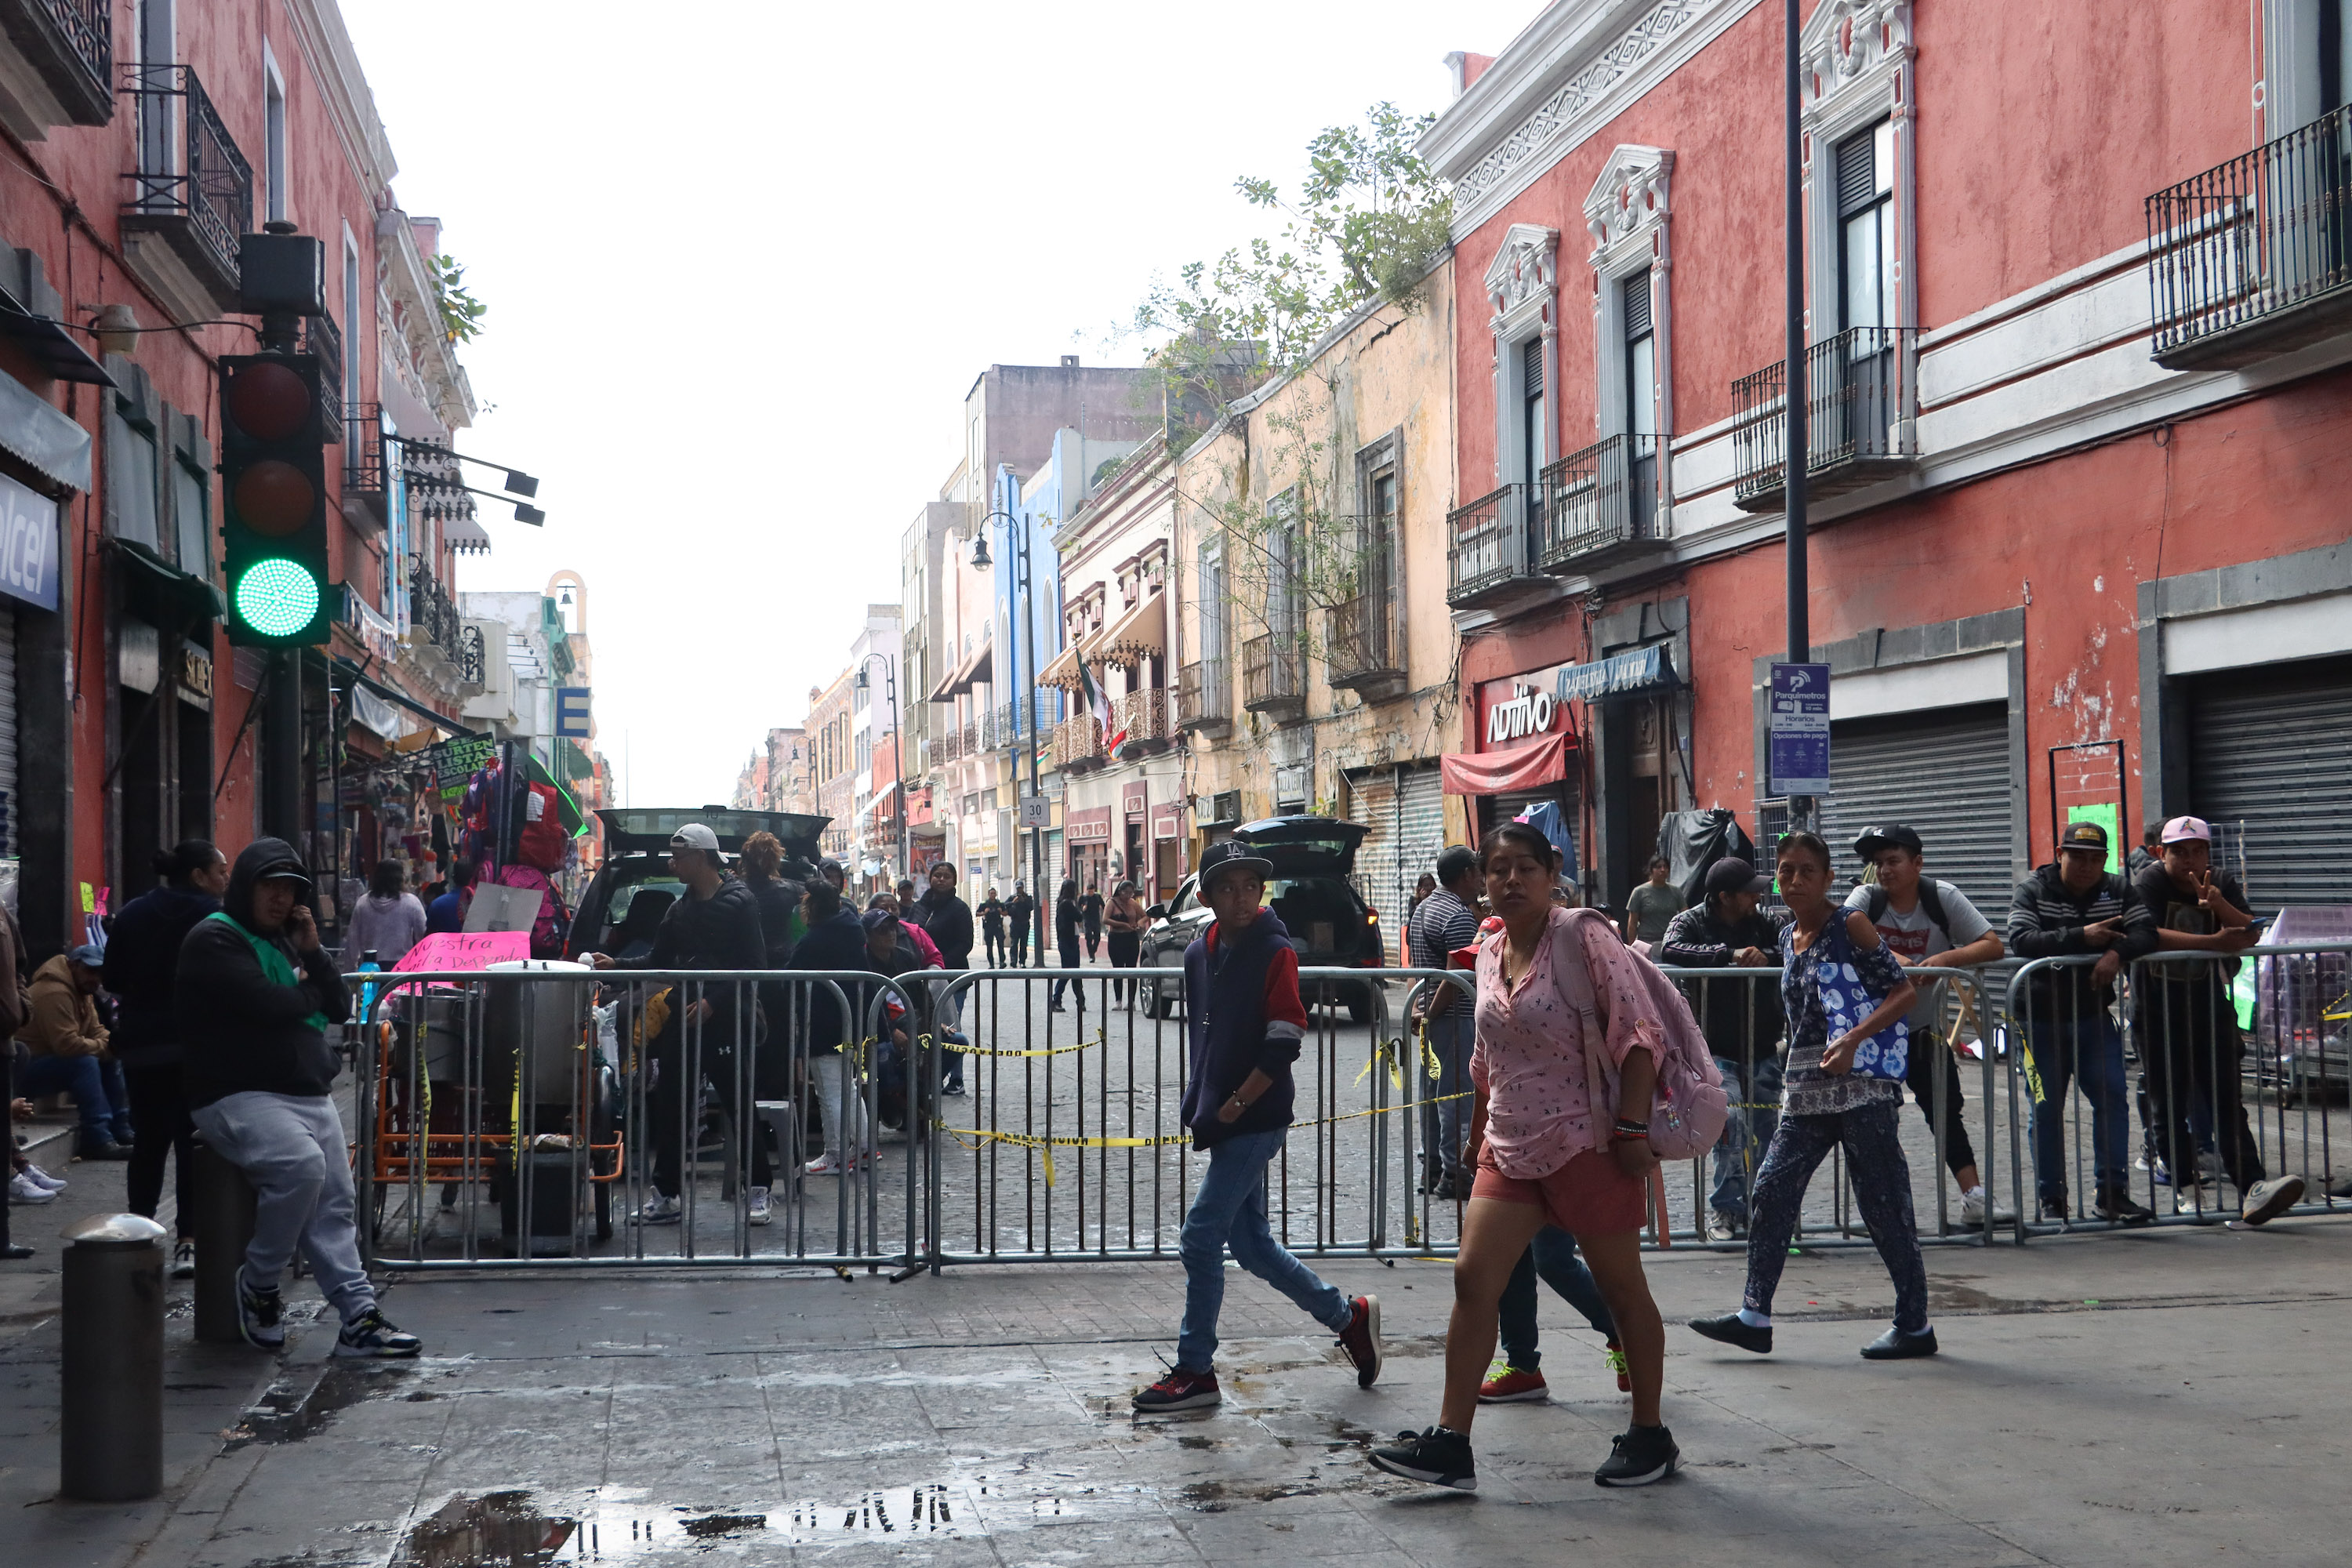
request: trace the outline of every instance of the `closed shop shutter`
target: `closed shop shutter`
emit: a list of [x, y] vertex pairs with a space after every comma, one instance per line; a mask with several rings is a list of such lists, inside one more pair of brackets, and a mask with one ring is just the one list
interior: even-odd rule
[[1397, 860], [1398, 826], [1395, 815], [1396, 796], [1394, 769], [1385, 767], [1349, 771], [1347, 774], [1349, 820], [1368, 829], [1356, 852], [1353, 880], [1359, 893], [1376, 910], [1392, 906]]
[[2003, 930], [2016, 881], [2008, 720], [2004, 705], [1990, 704], [1839, 723], [1832, 727], [1831, 770], [1833, 794], [1822, 806], [1824, 835], [1832, 848], [1836, 881], [1851, 887], [1861, 872], [1851, 847], [1854, 837], [1869, 826], [1899, 823], [1915, 827], [1925, 844], [1927, 874], [1955, 883], [1996, 930]]
[[1399, 838], [1395, 885], [1400, 891], [1397, 906], [1400, 910], [1410, 900], [1411, 891], [1423, 873], [1433, 871], [1436, 858], [1445, 843], [1444, 810], [1441, 772], [1435, 765], [1423, 765], [1405, 769], [1398, 798]]
[[2343, 842], [2345, 782], [2352, 776], [2352, 660], [2334, 659], [2265, 668], [2255, 681], [2242, 670], [2198, 681], [2190, 700], [2190, 812], [2210, 820], [2223, 841], [2242, 828], [2245, 885], [2258, 913], [2286, 905], [2352, 905], [2352, 873], [2347, 873]]
[[1066, 874], [1063, 830], [1054, 829], [1047, 832], [1044, 858], [1045, 875], [1045, 884], [1035, 891], [1041, 903], [1050, 903], [1057, 895], [1060, 882]]
[[18, 858], [21, 853], [16, 825], [17, 785], [16, 720], [14, 642], [15, 618], [12, 608], [0, 607], [0, 858]]

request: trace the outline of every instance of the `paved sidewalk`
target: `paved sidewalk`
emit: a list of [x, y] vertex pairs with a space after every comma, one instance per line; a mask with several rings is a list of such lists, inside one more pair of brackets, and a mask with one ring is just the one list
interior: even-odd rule
[[[1488, 1410], [1477, 1424], [1482, 1489], [1475, 1498], [1425, 1491], [1370, 1472], [1364, 1445], [1434, 1418], [1449, 1271], [1436, 1263], [1335, 1266], [1331, 1279], [1382, 1296], [1391, 1359], [1379, 1386], [1360, 1392], [1327, 1337], [1254, 1279], [1234, 1276], [1221, 1360], [1228, 1404], [1191, 1416], [1136, 1419], [1125, 1397], [1157, 1372], [1181, 1306], [1181, 1271], [1169, 1267], [976, 1269], [898, 1286], [866, 1275], [482, 1276], [395, 1284], [386, 1304], [435, 1353], [415, 1365], [320, 1371], [315, 1332], [277, 1371], [289, 1413], [229, 1425], [158, 1503], [126, 1510], [42, 1501], [54, 1489], [52, 1329], [23, 1331], [2, 1350], [9, 1414], [0, 1437], [11, 1568], [587, 1562], [1215, 1563], [1346, 1557], [1354, 1568], [1411, 1563], [1887, 1563], [1951, 1565], [2339, 1563], [2352, 1363], [2337, 1342], [2352, 1284], [2352, 1225], [2304, 1219], [2251, 1233], [2179, 1230], [1929, 1256], [1943, 1357], [1884, 1368], [1855, 1357], [1892, 1304], [1874, 1258], [1850, 1252], [1790, 1260], [1775, 1358], [1743, 1358], [1696, 1340], [1677, 1321], [1737, 1300], [1737, 1262], [1699, 1252], [1654, 1258], [1651, 1278], [1670, 1321], [1667, 1407], [1686, 1466], [1675, 1482], [1640, 1493], [1602, 1492], [1589, 1479], [1625, 1415], [1590, 1337], [1547, 1300], [1552, 1404]], [[214, 1351], [221, 1386], [255, 1367], [241, 1352]]]

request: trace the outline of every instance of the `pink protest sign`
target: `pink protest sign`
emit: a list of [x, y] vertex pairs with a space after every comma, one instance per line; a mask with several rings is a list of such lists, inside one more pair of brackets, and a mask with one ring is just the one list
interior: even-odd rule
[[394, 973], [478, 972], [496, 963], [529, 960], [530, 932], [514, 931], [438, 932], [426, 935], [394, 966]]

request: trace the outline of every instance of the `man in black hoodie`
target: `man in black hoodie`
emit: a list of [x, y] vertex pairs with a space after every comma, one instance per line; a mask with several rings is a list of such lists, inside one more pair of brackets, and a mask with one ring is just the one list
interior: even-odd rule
[[255, 1347], [275, 1351], [284, 1345], [279, 1280], [298, 1245], [342, 1325], [333, 1353], [343, 1357], [414, 1358], [421, 1344], [385, 1321], [360, 1260], [347, 1137], [330, 1094], [340, 1064], [324, 1029], [350, 1016], [350, 997], [332, 960], [323, 952], [310, 911], [298, 901], [311, 885], [302, 860], [285, 841], [264, 837], [247, 847], [234, 864], [220, 910], [195, 922], [182, 942], [176, 973], [173, 1010], [182, 1045], [187, 1098], [196, 1127], [214, 1150], [242, 1170], [257, 1194], [254, 1233], [238, 1276], [241, 1331]]
[[[642, 1224], [677, 1224], [682, 1219], [683, 1140], [688, 1041], [699, 1041], [698, 1075], [712, 1079], [738, 1130], [751, 1129], [751, 1179], [745, 1191], [750, 1225], [770, 1224], [772, 1158], [741, 1093], [743, 1074], [734, 1054], [739, 1041], [752, 1055], [751, 1099], [766, 1098], [782, 1084], [761, 1082], [756, 1016], [738, 1017], [757, 988], [749, 983], [717, 982], [673, 986], [667, 1016], [649, 1053], [658, 1067], [651, 1107], [656, 1147], [651, 1196], [637, 1216]], [[746, 883], [728, 874], [715, 833], [706, 825], [689, 822], [675, 832], [669, 846], [671, 868], [687, 888], [665, 913], [649, 954], [638, 961], [590, 952], [588, 959], [598, 969], [759, 971], [770, 966], [758, 901]]]

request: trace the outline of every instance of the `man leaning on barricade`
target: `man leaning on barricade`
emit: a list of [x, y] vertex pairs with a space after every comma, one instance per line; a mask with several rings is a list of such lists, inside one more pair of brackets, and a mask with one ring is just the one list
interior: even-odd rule
[[1726, 1086], [1730, 1107], [1723, 1135], [1712, 1152], [1713, 1178], [1706, 1233], [1712, 1240], [1744, 1238], [1748, 1227], [1749, 1183], [1776, 1127], [1782, 1089], [1782, 1068], [1779, 1047], [1785, 1018], [1777, 985], [1779, 929], [1786, 921], [1761, 913], [1760, 902], [1773, 880], [1743, 858], [1728, 857], [1717, 860], [1706, 872], [1704, 900], [1671, 920], [1655, 957], [1665, 967], [1769, 969], [1775, 978], [1685, 981], [1685, 988]]

